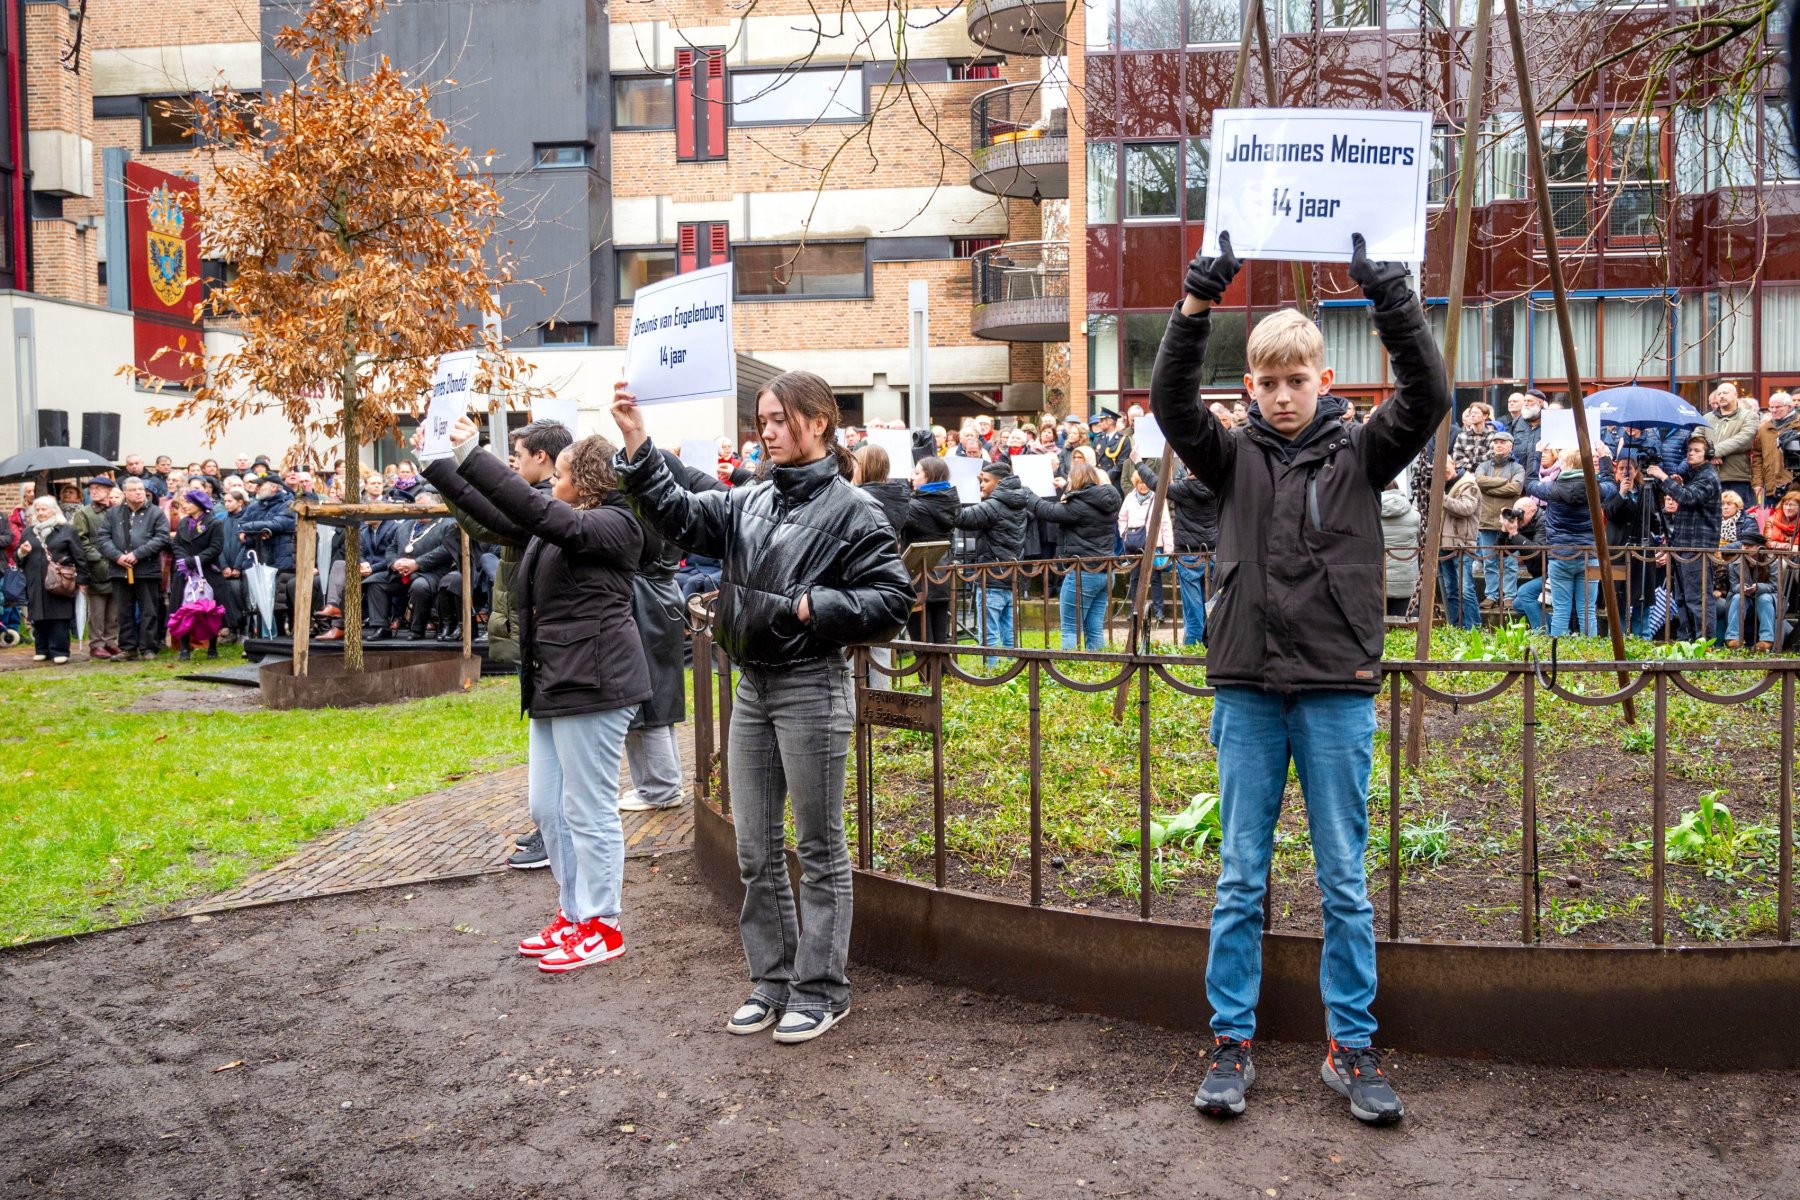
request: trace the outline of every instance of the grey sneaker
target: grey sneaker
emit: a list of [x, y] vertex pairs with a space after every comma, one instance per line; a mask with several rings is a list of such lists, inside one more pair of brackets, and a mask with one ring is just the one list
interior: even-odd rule
[[507, 866], [516, 869], [535, 869], [544, 868], [549, 865], [541, 830], [533, 830], [530, 834], [515, 843], [515, 851], [507, 860]]
[[1330, 1040], [1326, 1058], [1321, 1068], [1321, 1079], [1331, 1088], [1348, 1099], [1351, 1113], [1359, 1120], [1369, 1124], [1386, 1125], [1398, 1122], [1404, 1115], [1404, 1106], [1381, 1070], [1379, 1054], [1372, 1047], [1343, 1047]]
[[1208, 1070], [1194, 1098], [1195, 1107], [1212, 1116], [1233, 1116], [1242, 1114], [1246, 1107], [1246, 1094], [1255, 1081], [1255, 1071], [1251, 1058], [1251, 1041], [1217, 1036], [1208, 1058]]
[[796, 1044], [809, 1041], [821, 1035], [847, 1015], [848, 1009], [837, 1012], [818, 1010], [792, 1010], [782, 1015], [773, 1035], [774, 1041], [785, 1044]]
[[750, 1035], [768, 1028], [782, 1018], [780, 1010], [758, 998], [752, 997], [736, 1010], [728, 1021], [727, 1032], [738, 1035]]

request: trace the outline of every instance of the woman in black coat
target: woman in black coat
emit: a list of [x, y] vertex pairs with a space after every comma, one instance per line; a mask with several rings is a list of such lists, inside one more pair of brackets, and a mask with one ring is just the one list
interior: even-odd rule
[[904, 529], [913, 487], [906, 479], [890, 478], [891, 466], [890, 457], [882, 447], [866, 443], [855, 451], [857, 463], [856, 484], [877, 502], [898, 537]]
[[[454, 472], [432, 472], [444, 498], [504, 540], [523, 544], [512, 593], [519, 638], [520, 700], [529, 720], [528, 794], [531, 814], [542, 834], [561, 903], [549, 926], [519, 943], [519, 954], [538, 959], [540, 971], [565, 972], [620, 956], [625, 948], [619, 926], [624, 850], [618, 772], [628, 730], [636, 713], [652, 693], [644, 652], [632, 614], [633, 586], [643, 548], [643, 531], [616, 488], [613, 445], [594, 435], [564, 448], [554, 463], [550, 495], [540, 492], [490, 453], [470, 453]], [[477, 436], [476, 425], [464, 417], [452, 430], [452, 442], [459, 445]]]
[[[1122, 499], [1118, 489], [1099, 468], [1078, 457], [1074, 461], [1062, 497], [1055, 502], [1033, 495], [1030, 500], [1031, 512], [1040, 519], [1059, 528], [1059, 555], [1065, 559], [1111, 557]], [[1105, 567], [1082, 569], [1078, 566], [1065, 572], [1060, 593], [1061, 647], [1066, 650], [1077, 649], [1078, 634], [1088, 650], [1102, 648], [1109, 575]]]
[[28, 614], [33, 630], [35, 662], [52, 661], [59, 665], [68, 662], [72, 627], [76, 613], [76, 597], [52, 594], [45, 586], [49, 562], [76, 567], [79, 578], [85, 579], [85, 556], [78, 537], [53, 497], [41, 496], [33, 502], [16, 555], [26, 580]]
[[[950, 480], [947, 463], [941, 457], [929, 456], [916, 461], [912, 475], [912, 490], [900, 533], [902, 551], [918, 542], [949, 542], [953, 539], [956, 520], [961, 507], [959, 498]], [[940, 583], [932, 582], [927, 569], [923, 614], [915, 613], [909, 618], [909, 633], [912, 639], [941, 644], [950, 642], [950, 593], [948, 581]], [[947, 554], [940, 562], [948, 563]]]

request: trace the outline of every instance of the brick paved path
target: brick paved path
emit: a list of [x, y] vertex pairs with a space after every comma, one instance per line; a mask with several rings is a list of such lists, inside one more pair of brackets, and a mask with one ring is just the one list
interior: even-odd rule
[[[207, 898], [186, 911], [200, 913], [375, 887], [394, 886], [503, 870], [513, 834], [528, 830], [526, 767], [519, 766], [467, 779], [449, 788], [381, 809], [358, 823], [321, 836], [284, 861], [248, 879], [230, 892]], [[693, 833], [692, 785], [694, 765], [692, 723], [677, 726], [688, 798], [673, 811], [624, 813], [624, 828], [628, 857], [642, 857], [691, 849]], [[630, 787], [629, 771], [621, 768], [621, 788]]]

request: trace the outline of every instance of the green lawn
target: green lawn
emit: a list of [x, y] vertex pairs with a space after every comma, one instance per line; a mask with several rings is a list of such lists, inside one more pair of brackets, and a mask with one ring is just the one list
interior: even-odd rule
[[[115, 925], [154, 914], [170, 905], [229, 887], [324, 831], [358, 820], [376, 808], [440, 788], [463, 773], [524, 761], [525, 735], [515, 680], [485, 681], [471, 694], [354, 710], [229, 711], [230, 686], [177, 682], [178, 665], [167, 655], [156, 663], [0, 671], [0, 709], [7, 717], [0, 741], [7, 767], [0, 784], [0, 944]], [[156, 695], [164, 706], [192, 704], [187, 710], [128, 712]], [[236, 648], [226, 648], [222, 663], [241, 664]]]

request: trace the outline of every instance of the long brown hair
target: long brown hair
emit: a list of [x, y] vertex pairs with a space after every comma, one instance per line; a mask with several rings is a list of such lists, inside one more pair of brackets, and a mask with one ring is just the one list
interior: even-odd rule
[[1100, 484], [1106, 480], [1097, 467], [1076, 456], [1071, 466], [1067, 482], [1067, 491], [1069, 495], [1086, 487]]
[[891, 463], [886, 450], [879, 446], [866, 442], [854, 452], [861, 468], [861, 479], [864, 484], [887, 481], [890, 477]]
[[834, 456], [841, 475], [848, 479], [856, 464], [852, 453], [838, 441], [837, 434], [841, 414], [835, 396], [826, 380], [816, 374], [805, 371], [787, 371], [769, 381], [763, 391], [774, 396], [781, 405], [790, 424], [804, 423], [822, 417], [826, 422], [822, 437], [829, 453]]

